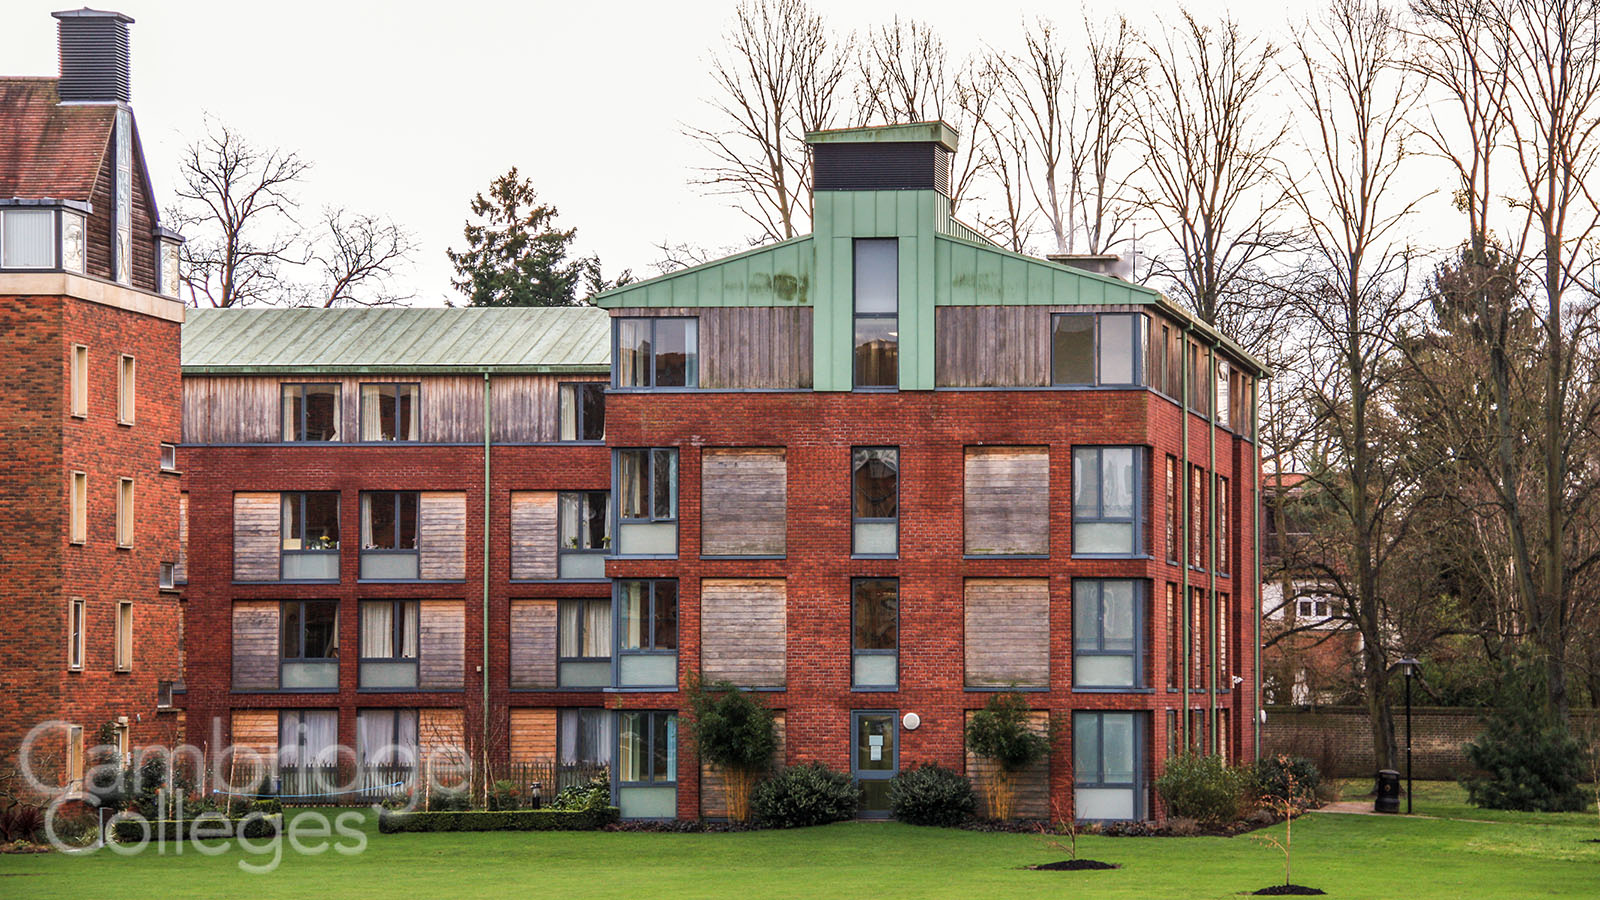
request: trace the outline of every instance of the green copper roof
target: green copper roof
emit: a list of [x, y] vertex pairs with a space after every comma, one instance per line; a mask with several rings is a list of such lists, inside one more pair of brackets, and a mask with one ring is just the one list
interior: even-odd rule
[[182, 367], [185, 374], [240, 374], [252, 372], [311, 372], [332, 373], [448, 371], [563, 372], [606, 372], [610, 364], [610, 325], [606, 311], [590, 307], [543, 308], [204, 309], [190, 310], [182, 329]]
[[881, 126], [871, 126], [814, 131], [806, 134], [805, 139], [808, 144], [827, 143], [862, 143], [885, 142], [900, 143], [931, 142], [939, 144], [953, 153], [958, 147], [958, 135], [954, 128], [942, 121], [931, 121]]

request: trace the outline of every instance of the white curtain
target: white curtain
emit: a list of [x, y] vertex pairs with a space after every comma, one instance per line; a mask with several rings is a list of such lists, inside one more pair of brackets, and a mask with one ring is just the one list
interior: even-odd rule
[[577, 393], [574, 385], [562, 385], [559, 389], [559, 441], [572, 441], [577, 439], [576, 411], [577, 403]]
[[363, 601], [361, 605], [361, 641], [360, 652], [362, 658], [390, 658], [394, 657], [393, 632], [393, 605], [391, 601]]
[[383, 399], [383, 385], [362, 385], [360, 399], [360, 441], [378, 441], [383, 440], [381, 407]]
[[400, 657], [408, 659], [418, 658], [419, 622], [420, 603], [412, 601], [402, 604], [402, 639], [400, 651]]
[[582, 645], [580, 639], [580, 632], [583, 619], [584, 605], [581, 601], [569, 601], [558, 604], [558, 656], [562, 658], [574, 658], [582, 655]]
[[357, 717], [357, 753], [362, 765], [377, 765], [387, 763], [392, 757], [392, 751], [394, 728], [394, 712], [390, 710], [360, 710]]
[[610, 657], [612, 653], [611, 609], [609, 601], [599, 600], [589, 600], [584, 605], [585, 618], [582, 655], [588, 657]]
[[580, 763], [610, 765], [615, 734], [614, 717], [610, 710], [598, 709], [564, 709], [559, 711], [558, 732], [559, 736], [558, 762], [564, 764]]
[[53, 266], [55, 261], [55, 241], [54, 212], [50, 210], [7, 210], [4, 214], [3, 230], [4, 240], [1, 264], [23, 268], [48, 268]]
[[300, 386], [286, 384], [281, 387], [282, 440], [291, 441], [296, 440], [299, 423], [300, 395]]

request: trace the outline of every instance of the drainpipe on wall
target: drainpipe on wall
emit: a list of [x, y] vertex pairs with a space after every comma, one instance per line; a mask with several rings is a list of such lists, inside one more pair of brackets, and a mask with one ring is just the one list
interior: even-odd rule
[[1251, 379], [1251, 427], [1253, 466], [1252, 476], [1253, 492], [1253, 538], [1254, 574], [1251, 589], [1253, 616], [1253, 692], [1254, 700], [1252, 711], [1253, 757], [1259, 760], [1261, 753], [1261, 676], [1260, 672], [1261, 650], [1261, 607], [1260, 596], [1261, 574], [1261, 511], [1259, 431], [1259, 388], [1260, 374]]
[[1182, 467], [1178, 484], [1181, 494], [1177, 499], [1180, 504], [1183, 540], [1179, 555], [1182, 582], [1179, 602], [1182, 613], [1182, 645], [1179, 649], [1183, 661], [1181, 693], [1182, 701], [1179, 718], [1183, 749], [1186, 753], [1190, 745], [1189, 727], [1190, 687], [1192, 678], [1190, 649], [1192, 637], [1189, 566], [1192, 527], [1190, 509], [1192, 488], [1190, 484], [1191, 474], [1189, 442], [1189, 418], [1191, 406], [1190, 377], [1194, 361], [1190, 360], [1192, 325], [1187, 325], [1182, 338], [1183, 350], [1181, 357], [1181, 396]]
[[1209, 451], [1207, 520], [1208, 524], [1207, 595], [1208, 620], [1210, 624], [1208, 642], [1210, 676], [1207, 683], [1208, 701], [1208, 730], [1211, 736], [1213, 753], [1223, 753], [1224, 739], [1219, 730], [1218, 695], [1218, 680], [1225, 675], [1218, 672], [1219, 656], [1219, 644], [1223, 631], [1223, 623], [1219, 622], [1217, 594], [1217, 489], [1219, 482], [1217, 474], [1216, 437], [1219, 418], [1217, 382], [1218, 377], [1217, 352], [1220, 343], [1214, 343], [1208, 353], [1207, 382], [1204, 388], [1210, 395], [1207, 433]]
[[482, 655], [481, 660], [482, 705], [480, 714], [482, 734], [482, 756], [486, 769], [485, 773], [486, 785], [490, 748], [490, 663], [489, 636], [490, 606], [491, 492], [491, 444], [492, 436], [491, 381], [488, 369], [483, 372], [484, 401], [483, 418], [483, 452], [484, 456], [482, 573]]

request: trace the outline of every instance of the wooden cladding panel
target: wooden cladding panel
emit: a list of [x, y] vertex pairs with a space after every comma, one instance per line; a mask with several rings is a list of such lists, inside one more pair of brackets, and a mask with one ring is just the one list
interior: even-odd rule
[[964, 473], [964, 530], [965, 552], [970, 555], [1047, 555], [1049, 551], [1049, 455], [1047, 447], [970, 447], [966, 449]]
[[708, 307], [698, 311], [701, 361], [701, 387], [716, 389], [799, 389], [812, 387], [813, 343], [813, 310], [808, 307]]
[[279, 740], [279, 715], [277, 710], [241, 710], [231, 711], [231, 740], [235, 747], [247, 749], [261, 755], [265, 759], [275, 758]]
[[234, 494], [233, 505], [234, 581], [255, 582], [278, 581], [280, 577], [281, 529], [281, 512], [280, 495], [275, 492], [240, 492]]
[[275, 377], [203, 377], [187, 376], [182, 379], [182, 435], [185, 443], [252, 443], [281, 441], [280, 386], [282, 379]]
[[528, 763], [555, 760], [557, 755], [557, 711], [552, 708], [515, 708], [510, 710], [510, 762], [515, 763]]
[[555, 579], [558, 574], [557, 536], [557, 492], [516, 491], [511, 493], [511, 578], [515, 580]]
[[279, 686], [279, 603], [275, 601], [236, 601], [232, 608], [232, 685], [235, 690], [276, 690]]
[[[726, 781], [721, 768], [702, 761], [701, 766], [701, 815], [705, 818], [726, 818], [728, 814], [726, 800]], [[773, 720], [776, 744], [769, 772], [775, 773], [783, 768], [786, 757], [786, 738], [785, 715], [780, 711], [774, 713]]]
[[513, 689], [544, 689], [557, 687], [557, 603], [553, 600], [512, 600], [510, 612], [510, 684]]
[[[1012, 776], [1013, 804], [1013, 818], [1047, 821], [1056, 821], [1050, 806], [1049, 770], [1051, 761], [1046, 757]], [[978, 757], [969, 750], [965, 753], [967, 774], [979, 789], [975, 792], [978, 797], [978, 817], [993, 818], [988, 806], [987, 793], [981, 788], [999, 769], [992, 760]], [[1047, 737], [1049, 729], [1049, 713], [1045, 711], [1029, 711], [1027, 719], [1029, 731]], [[969, 710], [966, 716], [969, 723], [974, 712]]]
[[780, 579], [705, 579], [701, 586], [701, 653], [703, 676], [708, 681], [728, 680], [742, 687], [782, 687], [786, 682], [786, 583]]
[[431, 762], [436, 765], [458, 765], [468, 762], [465, 735], [463, 710], [456, 708], [423, 708], [418, 711], [418, 748], [419, 758], [424, 766]]
[[[482, 376], [464, 375], [436, 375], [418, 379], [409, 379], [399, 376], [383, 376], [395, 381], [416, 380], [421, 381], [421, 405], [420, 436], [424, 442], [481, 443], [483, 439], [484, 385]], [[381, 380], [375, 377], [369, 381]]]
[[[420, 384], [419, 439], [424, 442], [453, 443], [481, 443], [483, 439], [483, 380], [481, 375], [409, 375], [401, 373], [364, 376], [306, 375], [274, 376], [187, 376], [183, 378], [182, 432], [185, 443], [213, 444], [282, 442], [282, 384], [340, 384], [339, 426], [341, 443], [359, 441], [360, 385], [364, 383], [415, 383]], [[524, 376], [498, 378], [496, 383], [506, 382], [507, 406], [495, 416], [515, 428], [525, 427], [519, 417], [534, 411], [516, 400], [534, 387], [518, 383]], [[553, 441], [555, 425], [555, 376], [525, 376], [529, 379], [545, 379], [549, 385], [539, 384], [537, 390], [548, 394], [549, 413], [533, 425], [548, 430]]]
[[701, 526], [703, 556], [780, 556], [785, 553], [787, 472], [786, 451], [781, 448], [708, 448], [702, 451]]
[[1037, 387], [1051, 384], [1051, 315], [1057, 313], [1149, 312], [1145, 306], [1098, 304], [1077, 306], [998, 306], [940, 306], [935, 309], [935, 384], [940, 387]]
[[965, 683], [969, 687], [1049, 687], [1049, 583], [1047, 579], [967, 579], [964, 588]]
[[189, 529], [189, 496], [187, 492], [180, 492], [178, 508], [178, 547], [176, 560], [173, 569], [173, 579], [176, 584], [184, 584], [187, 580], [187, 556]]
[[419, 496], [419, 515], [420, 579], [425, 580], [459, 581], [465, 579], [466, 511], [465, 492], [422, 492]]
[[419, 613], [420, 648], [418, 682], [422, 690], [461, 690], [464, 683], [464, 653], [465, 613], [463, 601], [454, 600], [421, 601]]
[[566, 379], [550, 375], [511, 375], [492, 377], [491, 398], [493, 438], [496, 442], [548, 442], [558, 440], [558, 386], [560, 381], [581, 379]]

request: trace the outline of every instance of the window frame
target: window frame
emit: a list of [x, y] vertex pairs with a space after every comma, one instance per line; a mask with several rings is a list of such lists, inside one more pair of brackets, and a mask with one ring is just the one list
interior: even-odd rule
[[[297, 556], [331, 557], [338, 559], [342, 551], [342, 493], [338, 491], [284, 491], [279, 494], [280, 521], [279, 540], [279, 581], [286, 583], [338, 583], [340, 579], [339, 566], [335, 566], [334, 578], [322, 579], [288, 579], [284, 577], [284, 562], [286, 557]], [[330, 494], [337, 498], [334, 505], [335, 517], [334, 529], [335, 545], [332, 549], [304, 550], [305, 537], [301, 536], [302, 548], [295, 550], [286, 549], [283, 545], [290, 540], [288, 522], [284, 521], [284, 500], [288, 497], [298, 498], [298, 516], [303, 529], [308, 522], [306, 513], [308, 499], [311, 494]]]
[[[615, 472], [613, 482], [616, 486], [616, 519], [617, 523], [677, 523], [679, 519], [678, 489], [681, 483], [680, 461], [677, 447], [630, 447], [614, 449]], [[647, 464], [643, 467], [646, 483], [644, 493], [649, 511], [646, 517], [631, 517], [625, 514], [621, 496], [624, 492], [622, 482], [622, 454], [647, 453]], [[666, 517], [657, 517], [655, 499], [656, 487], [655, 458], [658, 453], [671, 453], [672, 469], [670, 496], [671, 514]]]
[[[681, 619], [681, 594], [679, 590], [679, 578], [620, 578], [615, 580], [613, 603], [613, 638], [616, 655], [677, 655], [679, 651]], [[626, 586], [635, 583], [648, 584], [648, 613], [640, 618], [653, 624], [648, 631], [650, 645], [633, 648], [624, 646], [625, 632], [621, 626], [623, 621], [625, 600], [624, 593]], [[670, 648], [657, 646], [655, 621], [659, 618], [656, 588], [663, 583], [674, 585], [673, 606], [672, 644]]]
[[86, 419], [89, 414], [89, 387], [88, 383], [89, 359], [89, 349], [87, 345], [79, 343], [72, 343], [70, 351], [69, 374], [69, 398], [70, 416], [79, 419]]
[[136, 531], [135, 524], [135, 497], [134, 478], [123, 476], [118, 479], [115, 515], [116, 547], [120, 549], [133, 549]]
[[[357, 770], [375, 768], [409, 769], [414, 773], [421, 760], [421, 729], [420, 710], [416, 707], [359, 707], [356, 712], [357, 733], [358, 737], [355, 762]], [[363, 748], [359, 747], [360, 719], [363, 713], [370, 715], [390, 714], [390, 725], [388, 743], [377, 748]], [[411, 758], [407, 761], [381, 763], [368, 763], [361, 756], [362, 749], [382, 749], [388, 748], [395, 759], [401, 759], [406, 755], [403, 751], [409, 749]], [[399, 723], [403, 714], [410, 714], [415, 723], [416, 744], [408, 748], [400, 742], [400, 732]]]
[[[313, 444], [335, 443], [343, 441], [342, 426], [342, 385], [337, 382], [282, 382], [279, 386], [279, 411], [280, 427], [284, 418], [282, 405], [288, 401], [287, 390], [292, 388], [297, 390], [299, 399], [299, 410], [294, 427], [296, 432], [281, 436], [282, 443]], [[308, 405], [306, 401], [306, 391], [310, 388], [331, 388], [334, 399], [333, 420], [333, 436], [325, 439], [312, 439], [302, 436], [308, 433], [307, 428]]]
[[[557, 512], [556, 545], [558, 556], [567, 554], [582, 555], [610, 555], [615, 539], [612, 529], [611, 492], [608, 488], [604, 490], [575, 490], [557, 491]], [[592, 494], [604, 496], [604, 504], [601, 517], [606, 532], [602, 540], [602, 546], [598, 548], [568, 547], [568, 539], [577, 540], [576, 536], [563, 535], [564, 518], [561, 514], [563, 497], [573, 496], [592, 499]], [[586, 504], [588, 500], [580, 499], [579, 504]], [[589, 521], [588, 517], [583, 517], [584, 522]], [[558, 576], [560, 570], [558, 558]]]
[[175, 563], [163, 561], [159, 563], [158, 574], [158, 590], [172, 592], [178, 589], [175, 577]]
[[[615, 390], [632, 391], [682, 391], [699, 389], [700, 351], [698, 328], [698, 316], [618, 316], [613, 319], [611, 346], [613, 363], [610, 387]], [[686, 362], [685, 385], [658, 385], [659, 343], [657, 337], [659, 324], [664, 321], [686, 322], [686, 337], [692, 335], [693, 353]], [[648, 384], [625, 385], [620, 382], [622, 337], [621, 332], [625, 322], [648, 322], [649, 359]]]
[[1229, 478], [1216, 474], [1213, 489], [1213, 498], [1216, 538], [1213, 542], [1213, 553], [1215, 557], [1215, 570], [1220, 577], [1230, 576], [1232, 562], [1228, 550], [1230, 541], [1228, 529], [1229, 507], [1228, 500]]
[[85, 599], [81, 597], [71, 597], [68, 601], [67, 635], [68, 639], [67, 670], [71, 672], [83, 672], [86, 664], [86, 638], [87, 624]]
[[[1109, 389], [1120, 390], [1150, 387], [1147, 346], [1150, 326], [1149, 316], [1137, 312], [1081, 312], [1053, 312], [1050, 316], [1050, 387], [1062, 389]], [[1091, 331], [1093, 381], [1089, 383], [1058, 381], [1056, 375], [1056, 350], [1054, 337], [1058, 321], [1067, 317], [1085, 317], [1093, 319]], [[1102, 371], [1103, 349], [1105, 345], [1103, 334], [1103, 323], [1107, 317], [1123, 317], [1133, 320], [1130, 351], [1132, 358], [1133, 382], [1106, 381]]]
[[119, 600], [117, 604], [117, 617], [114, 624], [114, 673], [132, 673], [134, 663], [134, 621], [133, 602], [129, 600]]
[[[1117, 710], [1073, 710], [1072, 715], [1073, 749], [1073, 789], [1075, 793], [1085, 789], [1131, 790], [1134, 804], [1132, 821], [1142, 820], [1148, 813], [1149, 754], [1147, 746], [1149, 725], [1143, 711]], [[1130, 716], [1133, 726], [1133, 776], [1131, 782], [1109, 782], [1105, 780], [1105, 716]], [[1098, 720], [1097, 779], [1084, 781], [1078, 776], [1079, 757], [1076, 746], [1076, 737], [1079, 733], [1080, 720], [1093, 717]], [[1114, 820], [1078, 818], [1081, 822], [1108, 821], [1122, 821]]]
[[176, 452], [177, 448], [176, 444], [165, 442], [159, 443], [160, 455], [158, 466], [160, 472], [166, 474], [179, 474], [181, 470], [177, 467]]
[[[610, 718], [614, 726], [616, 722], [612, 710], [601, 707], [563, 707], [557, 709], [556, 761], [558, 765], [604, 765], [609, 769], [614, 767], [611, 762], [588, 762], [582, 759], [581, 738], [584, 732], [581, 720], [592, 715], [602, 719]], [[578, 733], [574, 740], [578, 759], [562, 760], [562, 750], [566, 728], [570, 728], [569, 719], [574, 720], [578, 727]], [[615, 749], [614, 745], [592, 750], [603, 750], [608, 757]], [[616, 744], [616, 737], [614, 733], [609, 744]]]
[[[895, 692], [899, 691], [900, 618], [901, 608], [900, 579], [896, 577], [859, 576], [850, 578], [850, 618], [849, 622], [851, 655], [850, 664], [851, 668], [850, 679], [852, 692]], [[894, 649], [864, 649], [856, 646], [856, 617], [860, 598], [857, 591], [862, 585], [874, 582], [887, 582], [892, 584], [894, 589], [894, 623], [895, 645]], [[860, 656], [893, 658], [895, 665], [895, 679], [893, 684], [880, 685], [858, 682], [856, 660]]]
[[[852, 338], [852, 391], [881, 392], [897, 391], [899, 387], [900, 362], [898, 328], [899, 311], [900, 307], [899, 272], [900, 261], [898, 237], [859, 237], [852, 240], [851, 272], [852, 304], [851, 332]], [[859, 246], [867, 242], [880, 242], [893, 245], [895, 265], [895, 311], [891, 313], [879, 312], [861, 312], [856, 267], [860, 258]], [[863, 319], [893, 322], [897, 335], [895, 342], [895, 370], [893, 384], [862, 385], [858, 337], [860, 323]]]
[[[901, 533], [900, 522], [902, 473], [900, 447], [896, 445], [855, 445], [850, 448], [850, 465], [849, 469], [851, 528], [851, 557], [858, 559], [899, 559]], [[891, 517], [862, 517], [857, 515], [856, 453], [866, 451], [892, 451], [894, 455], [895, 477], [895, 515]], [[863, 553], [856, 545], [856, 527], [864, 524], [893, 524], [895, 531], [895, 548], [893, 553]]]
[[[365, 692], [415, 692], [423, 690], [420, 685], [420, 663], [423, 653], [420, 599], [368, 598], [357, 601], [357, 640], [358, 690]], [[385, 604], [390, 607], [391, 625], [390, 640], [392, 651], [391, 656], [377, 656], [369, 655], [365, 640], [365, 614], [369, 604]], [[409, 664], [413, 670], [412, 684], [408, 686], [369, 686], [361, 683], [361, 668], [368, 662], [390, 664]], [[415, 605], [417, 629], [415, 657], [406, 657], [401, 654], [404, 644], [406, 618], [404, 608], [408, 605]]]
[[[421, 521], [421, 495], [425, 492], [416, 490], [364, 490], [359, 493], [358, 502], [359, 527], [358, 540], [358, 580], [371, 583], [409, 583], [421, 581], [421, 555], [423, 548]], [[360, 558], [367, 556], [408, 556], [417, 558], [418, 569], [416, 578], [371, 578], [360, 574]], [[389, 496], [394, 504], [393, 543], [397, 546], [390, 548], [367, 546], [369, 535], [376, 537], [369, 523], [372, 511], [372, 504], [368, 497]], [[401, 504], [398, 498], [403, 495], [413, 495], [416, 499], [414, 505], [416, 520], [413, 529], [415, 546], [410, 548], [399, 547], [402, 530]]]
[[[1149, 448], [1142, 445], [1085, 444], [1071, 446], [1071, 471], [1073, 480], [1070, 493], [1072, 558], [1116, 559], [1146, 558], [1149, 553], [1146, 531], [1148, 511], [1144, 494], [1148, 487]], [[1104, 464], [1103, 455], [1105, 450], [1131, 450], [1134, 455], [1132, 495], [1133, 499], [1131, 517], [1109, 517], [1105, 515]], [[1080, 550], [1078, 544], [1079, 523], [1092, 524], [1131, 524], [1133, 539], [1129, 552], [1097, 552]], [[1080, 516], [1077, 499], [1078, 454], [1092, 451], [1095, 455], [1095, 472], [1101, 486], [1097, 491], [1099, 514], [1092, 516]]]
[[118, 394], [117, 424], [130, 426], [135, 424], [137, 379], [136, 372], [136, 360], [135, 355], [124, 353], [119, 355], [118, 368]]
[[[278, 641], [279, 685], [283, 684], [282, 666], [292, 664], [317, 663], [339, 665], [342, 650], [339, 620], [339, 601], [334, 599], [323, 599], [280, 600], [280, 616]], [[333, 620], [332, 655], [316, 657], [304, 656], [307, 647], [305, 610], [308, 604], [331, 604], [334, 610]], [[292, 606], [298, 606], [300, 610], [296, 640], [299, 655], [291, 656], [284, 653], [284, 630], [288, 627], [286, 610]], [[338, 688], [294, 688], [294, 692], [338, 692]]]
[[[1122, 693], [1147, 691], [1149, 687], [1146, 670], [1149, 595], [1148, 582], [1138, 578], [1113, 578], [1089, 577], [1072, 579], [1072, 691], [1086, 693]], [[1126, 651], [1105, 649], [1105, 611], [1104, 590], [1107, 583], [1127, 583], [1133, 586], [1132, 609], [1132, 648]], [[1130, 659], [1132, 664], [1132, 683], [1125, 685], [1093, 685], [1079, 684], [1079, 657]], [[1097, 624], [1094, 649], [1083, 649], [1079, 643], [1083, 636], [1077, 627], [1077, 617], [1082, 599], [1079, 595], [1079, 587], [1088, 585], [1096, 585]]]
[[[401, 443], [421, 443], [421, 382], [409, 381], [378, 381], [374, 382], [358, 382], [356, 394], [357, 407], [356, 438], [358, 443], [383, 445]], [[393, 401], [396, 407], [394, 416], [396, 437], [367, 439], [363, 437], [367, 424], [364, 410], [366, 405], [365, 398], [368, 388], [386, 388], [394, 388]], [[400, 393], [401, 388], [410, 388], [412, 393], [410, 414], [418, 435], [415, 440], [407, 437], [399, 437], [399, 415]], [[339, 419], [340, 411], [336, 406], [335, 417]], [[302, 413], [305, 408], [302, 400]]]
[[[675, 787], [679, 781], [681, 764], [678, 752], [678, 744], [682, 742], [679, 732], [677, 711], [672, 709], [646, 709], [642, 710], [618, 710], [615, 734], [616, 746], [613, 753], [613, 797], [619, 789], [630, 788]], [[627, 729], [625, 724], [629, 716], [638, 718], [641, 723], [640, 734], [644, 736], [643, 745], [643, 759], [646, 764], [640, 768], [652, 777], [647, 780], [627, 780], [621, 777], [624, 767], [623, 740]], [[670, 777], [656, 779], [654, 746], [656, 729], [653, 724], [656, 717], [666, 717], [668, 724], [668, 739], [673, 744], [668, 749], [668, 766], [671, 770]]]
[[1182, 565], [1184, 561], [1184, 533], [1183, 529], [1185, 502], [1182, 491], [1181, 463], [1175, 455], [1167, 454], [1164, 475], [1165, 482], [1166, 522], [1166, 562], [1173, 565]]
[[86, 471], [74, 470], [69, 475], [69, 544], [80, 545], [87, 544], [88, 520], [87, 514], [88, 496], [88, 477]]
[[[605, 439], [605, 394], [609, 386], [606, 382], [594, 381], [568, 381], [558, 382], [557, 425], [556, 438], [558, 443], [592, 444], [603, 444]], [[585, 413], [581, 395], [592, 389], [599, 394], [601, 409], [600, 437], [591, 439], [581, 437], [588, 422], [588, 417]], [[563, 405], [570, 401], [572, 405], [573, 432], [575, 437], [569, 439], [563, 436], [562, 423], [564, 419], [562, 412]]]
[[173, 708], [174, 681], [162, 679], [157, 681], [156, 704], [156, 709], [161, 710]]
[[[19, 272], [74, 271], [62, 268], [62, 241], [61, 221], [58, 208], [50, 206], [31, 206], [13, 207], [9, 205], [5, 208], [0, 208], [0, 271]], [[50, 218], [51, 242], [51, 250], [50, 261], [43, 265], [14, 265], [4, 260], [4, 233], [7, 226], [7, 221], [12, 215], [43, 214]]]

